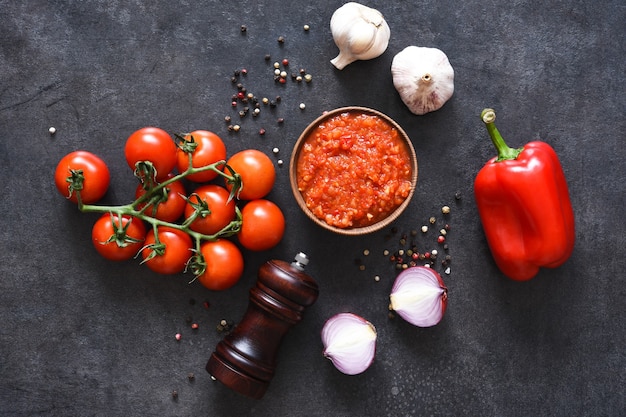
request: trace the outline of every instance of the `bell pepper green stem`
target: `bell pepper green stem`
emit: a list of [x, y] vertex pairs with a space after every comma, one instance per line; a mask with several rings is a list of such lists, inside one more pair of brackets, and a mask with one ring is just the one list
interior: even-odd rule
[[485, 124], [493, 144], [498, 152], [498, 156], [496, 162], [507, 160], [513, 160], [517, 158], [524, 148], [512, 148], [508, 146], [499, 132], [494, 123], [496, 118], [495, 110], [488, 108], [481, 111], [481, 119]]

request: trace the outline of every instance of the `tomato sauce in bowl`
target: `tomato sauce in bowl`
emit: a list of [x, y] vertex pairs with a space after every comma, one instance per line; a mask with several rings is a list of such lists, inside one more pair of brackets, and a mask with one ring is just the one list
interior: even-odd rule
[[309, 125], [298, 140], [292, 156], [290, 176], [296, 199], [307, 215], [318, 223], [325, 227], [343, 234], [362, 234], [377, 230], [394, 220], [406, 206], [413, 193], [417, 177], [417, 162], [414, 149], [406, 133], [392, 120], [382, 113], [367, 108], [349, 107], [335, 110], [325, 114]]

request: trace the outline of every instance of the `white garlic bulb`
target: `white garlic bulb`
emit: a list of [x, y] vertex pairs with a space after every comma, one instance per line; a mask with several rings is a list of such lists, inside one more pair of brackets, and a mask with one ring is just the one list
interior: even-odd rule
[[382, 14], [377, 10], [355, 2], [348, 2], [336, 10], [331, 17], [330, 27], [333, 38], [339, 50], [339, 55], [330, 61], [339, 71], [352, 62], [359, 60], [367, 60], [375, 58], [383, 54], [387, 48], [390, 37], [390, 29]]
[[394, 85], [404, 103], [412, 113], [420, 115], [437, 110], [443, 106], [453, 94], [454, 88], [454, 71], [445, 53], [436, 48], [408, 46], [393, 58], [391, 69]]

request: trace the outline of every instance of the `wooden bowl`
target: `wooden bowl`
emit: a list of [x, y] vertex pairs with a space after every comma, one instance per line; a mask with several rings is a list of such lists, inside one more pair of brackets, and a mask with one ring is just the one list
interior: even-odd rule
[[[417, 157], [410, 139], [404, 130], [393, 120], [379, 111], [363, 107], [352, 106], [340, 108], [324, 113], [307, 126], [298, 139], [292, 151], [289, 171], [291, 188], [298, 205], [305, 214], [314, 222], [320, 226], [335, 233], [345, 235], [363, 235], [377, 231], [387, 226], [399, 217], [408, 205], [413, 195], [417, 183], [418, 171]], [[356, 227], [339, 227], [328, 223], [323, 219], [316, 216], [307, 205], [298, 185], [298, 161], [306, 140], [317, 127], [330, 119], [344, 113], [357, 113], [376, 116], [398, 132], [398, 136], [403, 144], [408, 155], [411, 167], [410, 176], [410, 189], [404, 201], [385, 217], [373, 223]]]

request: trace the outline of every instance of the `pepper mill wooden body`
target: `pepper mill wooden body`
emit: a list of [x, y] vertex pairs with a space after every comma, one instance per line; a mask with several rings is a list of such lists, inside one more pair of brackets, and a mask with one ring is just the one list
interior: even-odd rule
[[241, 321], [229, 335], [219, 342], [206, 365], [206, 369], [211, 376], [235, 391], [249, 397], [259, 399], [263, 397], [274, 374], [277, 354], [283, 337], [291, 327], [301, 321], [304, 309], [316, 301], [319, 291], [316, 281], [303, 271], [309, 260], [305, 254], [299, 253], [291, 264], [281, 260], [271, 260], [262, 265], [259, 270], [257, 283], [250, 291], [248, 308]]

